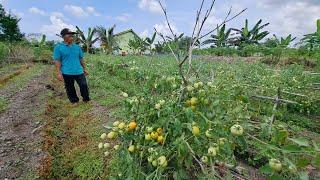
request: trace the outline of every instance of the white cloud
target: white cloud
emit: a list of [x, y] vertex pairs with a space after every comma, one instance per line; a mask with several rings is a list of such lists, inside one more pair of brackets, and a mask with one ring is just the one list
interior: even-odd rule
[[[165, 36], [172, 36], [172, 34], [169, 28], [169, 27], [166, 22], [164, 22], [160, 24], [155, 24], [154, 27], [158, 32], [163, 34]], [[175, 34], [180, 34], [180, 33], [177, 28], [173, 23], [170, 23], [170, 25], [172, 29]]]
[[121, 14], [121, 15], [116, 17], [116, 20], [123, 22], [127, 22], [131, 17], [131, 15], [127, 13], [125, 13]]
[[145, 38], [149, 36], [149, 31], [150, 30], [146, 29], [138, 35], [141, 36], [139, 37]]
[[276, 32], [276, 34], [278, 34], [282, 36], [285, 36], [289, 34], [292, 34], [296, 36], [300, 36], [304, 34], [314, 32], [316, 27], [316, 21], [319, 17], [320, 8], [320, 4], [315, 4], [308, 2], [300, 2], [294, 1], [283, 5], [278, 11], [276, 11], [270, 20], [271, 24], [270, 27], [272, 30], [272, 32]]
[[89, 6], [88, 8], [87, 6], [87, 10], [88, 14], [91, 14], [98, 17], [98, 16], [102, 16], [101, 15], [99, 12], [98, 13], [94, 7]]
[[64, 10], [68, 12], [77, 17], [81, 17], [88, 16], [88, 14], [82, 7], [73, 5], [65, 5], [64, 8]]
[[51, 15], [56, 17], [60, 18], [64, 17], [64, 14], [60, 12], [52, 12]]
[[29, 8], [28, 12], [29, 10], [29, 12], [34, 14], [45, 15], [45, 12], [42, 10], [36, 7], [33, 7]]
[[85, 17], [90, 15], [97, 16], [97, 17], [102, 15], [99, 12], [98, 13], [94, 7], [88, 6], [87, 8], [83, 8], [79, 6], [71, 5], [65, 5], [64, 8], [64, 10], [68, 12], [77, 17]]
[[213, 15], [210, 15], [204, 25], [203, 30], [204, 31], [210, 31], [216, 28], [218, 24], [222, 23], [224, 21], [220, 18], [218, 18], [212, 14]]
[[[75, 30], [75, 26], [74, 26], [70, 24], [65, 23], [61, 17], [61, 12], [60, 14], [54, 13], [50, 16], [50, 20], [51, 24], [49, 25], [43, 25], [40, 30], [40, 32], [45, 34], [54, 36], [55, 34], [59, 34], [62, 29], [64, 28], [68, 28], [74, 30]], [[56, 16], [57, 15], [59, 16]]]
[[139, 5], [138, 5], [140, 9], [150, 11], [148, 12], [157, 13], [162, 13], [162, 11], [161, 7], [157, 1], [155, 0], [140, 0]]

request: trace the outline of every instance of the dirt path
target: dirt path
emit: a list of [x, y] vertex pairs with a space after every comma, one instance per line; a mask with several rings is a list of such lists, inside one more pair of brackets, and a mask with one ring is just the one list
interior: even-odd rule
[[35, 113], [44, 108], [45, 102], [44, 97], [48, 92], [45, 86], [48, 80], [48, 73], [45, 69], [49, 69], [49, 65], [40, 73], [36, 74], [28, 81], [26, 86], [17, 91], [17, 87], [15, 83], [11, 83], [6, 87], [0, 90], [0, 94], [9, 100], [9, 105], [6, 111], [0, 114], [0, 179], [11, 179], [31, 177], [35, 177], [36, 168], [38, 168], [40, 159], [45, 156], [41, 149], [41, 137], [40, 130], [42, 126]]

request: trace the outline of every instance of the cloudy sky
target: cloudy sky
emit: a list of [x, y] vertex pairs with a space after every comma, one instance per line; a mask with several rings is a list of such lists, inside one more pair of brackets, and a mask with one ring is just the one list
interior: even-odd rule
[[[73, 28], [77, 25], [83, 29], [100, 25], [108, 27], [116, 23], [116, 33], [131, 28], [139, 34], [143, 36], [150, 35], [155, 27], [160, 31], [164, 33], [168, 33], [168, 29], [164, 22], [164, 18], [162, 14], [161, 9], [155, 0], [0, 0], [6, 10], [21, 17], [20, 26], [24, 33], [43, 33], [47, 35], [49, 39], [56, 39], [55, 34], [65, 27]], [[243, 25], [246, 18], [250, 19], [248, 24], [252, 25], [261, 18], [265, 22], [270, 22], [271, 25], [267, 28], [272, 34], [276, 34], [282, 36], [290, 34], [299, 37], [304, 34], [314, 32], [316, 28], [316, 19], [320, 18], [320, 0], [222, 0], [216, 0], [214, 11], [207, 23], [204, 30], [209, 30], [215, 27], [217, 23], [222, 20], [232, 5], [234, 14], [244, 8], [249, 8], [246, 12], [233, 21], [227, 24], [228, 27], [234, 27], [239, 28]], [[168, 10], [169, 17], [172, 21], [173, 27], [176, 32], [184, 32], [188, 35], [192, 29], [196, 12], [200, 4], [201, 0], [162, 0]], [[210, 3], [210, 0], [206, 0], [207, 7]]]

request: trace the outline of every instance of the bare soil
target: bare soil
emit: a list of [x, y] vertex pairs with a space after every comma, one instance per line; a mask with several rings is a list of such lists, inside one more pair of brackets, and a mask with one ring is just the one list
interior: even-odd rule
[[45, 155], [41, 149], [41, 137], [40, 130], [42, 126], [35, 112], [36, 112], [44, 107], [45, 101], [42, 97], [45, 96], [48, 91], [45, 86], [49, 76], [45, 70], [41, 73], [36, 75], [32, 78], [30, 80], [24, 88], [17, 92], [15, 83], [8, 84], [8, 86], [0, 90], [0, 95], [9, 100], [9, 106], [4, 112], [0, 114], [0, 179], [15, 179], [20, 178], [24, 179], [25, 177], [33, 175], [33, 173], [39, 166], [39, 162]]

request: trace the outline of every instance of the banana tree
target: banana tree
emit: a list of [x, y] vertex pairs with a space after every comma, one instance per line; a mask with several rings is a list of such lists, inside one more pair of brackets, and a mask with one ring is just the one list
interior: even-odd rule
[[312, 51], [316, 48], [319, 48], [320, 46], [320, 19], [318, 19], [317, 22], [317, 31], [311, 34], [308, 34], [304, 35], [304, 36], [301, 40], [301, 44], [309, 50]]
[[218, 25], [217, 30], [217, 34], [215, 35], [211, 35], [209, 39], [205, 40], [202, 44], [204, 45], [211, 44], [211, 47], [227, 47], [230, 39], [229, 39], [232, 29], [228, 29], [226, 32], [226, 25], [224, 24], [220, 29]]
[[142, 54], [142, 52], [144, 52], [147, 48], [148, 45], [147, 44], [145, 41], [138, 37], [134, 37], [134, 39], [129, 40], [128, 46], [133, 50], [135, 54]]
[[96, 30], [95, 28], [88, 28], [88, 32], [87, 37], [85, 36], [83, 31], [77, 26], [76, 25], [77, 31], [77, 35], [75, 39], [75, 41], [81, 45], [83, 49], [85, 49], [86, 52], [89, 53], [91, 52], [93, 44], [99, 40], [98, 36], [97, 38], [96, 36], [95, 38]]
[[97, 31], [99, 39], [99, 40], [101, 43], [101, 47], [109, 54], [113, 54], [114, 50], [118, 49], [119, 48], [117, 43], [114, 37], [114, 33], [115, 25], [108, 29], [108, 30], [102, 26], [96, 27]]
[[260, 41], [266, 37], [270, 33], [267, 31], [262, 31], [265, 27], [269, 25], [269, 23], [266, 23], [262, 25], [261, 26], [262, 20], [260, 19], [251, 30], [249, 30], [248, 19], [246, 19], [245, 23], [245, 27], [241, 29], [238, 29], [232, 28], [239, 36], [232, 39], [231, 43], [236, 46], [242, 47], [246, 45], [250, 45], [259, 44]]
[[151, 38], [147, 37], [147, 39], [146, 37], [144, 41], [146, 46], [147, 46], [151, 54], [152, 52], [152, 46], [154, 43], [156, 37], [156, 33], [155, 31]]
[[294, 39], [290, 33], [288, 36], [284, 38], [285, 37], [281, 37], [280, 39], [275, 35], [273, 35], [275, 39], [276, 45], [279, 47], [285, 48], [289, 46], [291, 42], [293, 42], [296, 38], [295, 36]]
[[46, 46], [46, 35], [43, 34], [40, 41], [39, 42], [39, 47], [43, 47]]

